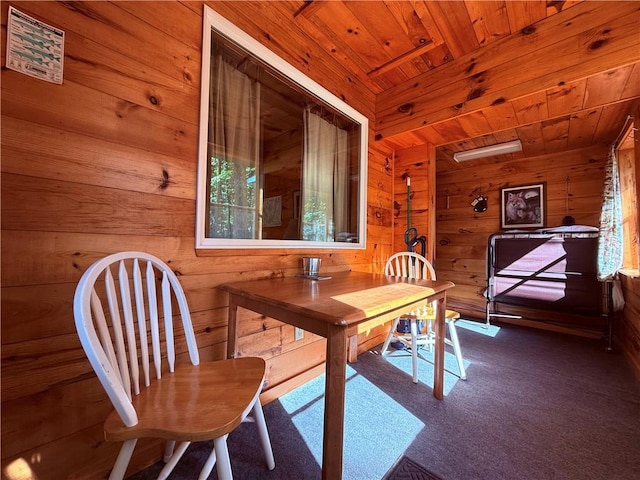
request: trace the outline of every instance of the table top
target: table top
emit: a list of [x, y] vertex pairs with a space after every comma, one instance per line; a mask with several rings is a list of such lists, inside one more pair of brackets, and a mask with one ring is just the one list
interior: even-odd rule
[[306, 317], [336, 325], [348, 326], [359, 323], [396, 309], [410, 305], [442, 292], [454, 286], [452, 282], [440, 280], [419, 280], [361, 272], [348, 272], [331, 273], [332, 278], [325, 280], [315, 280], [299, 277], [285, 277], [228, 283], [220, 285], [221, 289], [235, 295], [302, 314]]

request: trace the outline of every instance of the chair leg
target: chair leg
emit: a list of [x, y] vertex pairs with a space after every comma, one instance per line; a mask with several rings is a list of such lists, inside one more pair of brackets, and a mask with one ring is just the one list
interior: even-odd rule
[[432, 342], [428, 342], [427, 345], [428, 351], [430, 352], [434, 351], [435, 339], [435, 332], [433, 328], [433, 322], [431, 319], [427, 319], [429, 320], [426, 320], [426, 334], [429, 338], [433, 340]]
[[204, 465], [199, 475], [199, 479], [204, 479], [208, 478], [215, 464], [217, 459], [215, 445], [215, 440], [214, 443], [214, 448], [212, 448], [211, 452]]
[[124, 442], [121, 448], [113, 468], [109, 476], [109, 480], [123, 480], [127, 468], [133, 453], [135, 447], [137, 443], [137, 439], [132, 439]]
[[486, 306], [486, 319], [485, 328], [487, 328], [490, 326], [491, 310], [491, 302], [487, 301]]
[[449, 333], [451, 340], [452, 345], [456, 358], [459, 368], [460, 373], [460, 377], [462, 380], [466, 380], [466, 372], [464, 367], [462, 355], [454, 319], [447, 322], [449, 329]]
[[259, 396], [255, 402], [253, 408], [253, 414], [260, 437], [261, 443], [265, 454], [267, 465], [269, 470], [272, 470], [276, 467], [271, 444], [265, 419]]
[[[224, 436], [214, 439], [214, 450], [217, 457], [216, 467], [219, 480], [233, 480], [229, 454], [226, 442], [228, 435], [224, 435]], [[209, 475], [210, 471], [204, 476], [200, 475], [199, 480], [205, 480]]]
[[175, 445], [175, 441], [170, 440], [166, 442], [165, 449], [163, 457], [163, 461], [166, 463], [170, 461], [170, 460], [173, 455]]
[[170, 458], [165, 459], [166, 464], [162, 469], [157, 478], [157, 480], [166, 480], [169, 476], [191, 443], [187, 441], [179, 443], [177, 447], [174, 450], [173, 445], [175, 445], [174, 440], [167, 443], [173, 443], [172, 448], [173, 452]]
[[418, 357], [417, 338], [418, 334], [417, 329], [417, 323], [418, 321], [413, 317], [410, 322], [411, 349], [412, 365], [412, 375], [413, 383], [418, 383], [417, 362]]
[[384, 356], [387, 350], [394, 335], [394, 333], [396, 329], [399, 322], [399, 317], [395, 319], [394, 319], [388, 335], [386, 339], [380, 352], [381, 356]]

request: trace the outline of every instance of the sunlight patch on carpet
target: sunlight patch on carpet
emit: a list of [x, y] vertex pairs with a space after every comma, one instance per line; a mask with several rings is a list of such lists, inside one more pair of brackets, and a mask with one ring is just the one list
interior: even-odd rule
[[482, 334], [487, 336], [494, 337], [497, 335], [500, 330], [500, 327], [493, 325], [486, 325], [486, 323], [482, 323], [475, 321], [460, 319], [455, 322], [456, 327]]
[[[370, 480], [374, 478], [382, 478], [409, 446], [424, 427], [424, 423], [365, 378], [347, 365], [344, 441], [343, 478], [354, 480]], [[285, 410], [291, 415], [291, 419], [303, 438], [319, 465], [322, 465], [322, 452], [325, 375], [323, 374], [280, 398], [279, 400]], [[393, 438], [389, 438], [389, 431], [393, 431]], [[403, 428], [394, 428], [399, 425]]]
[[[426, 348], [420, 348], [418, 359], [418, 381], [433, 389], [434, 383], [434, 353]], [[405, 373], [408, 376], [407, 381], [412, 382], [412, 363], [410, 350], [399, 350], [389, 349], [387, 353], [384, 357], [386, 361]], [[444, 375], [443, 394], [446, 396], [460, 379], [459, 376], [459, 370], [456, 358], [454, 354], [447, 351], [444, 356]], [[467, 360], [462, 359], [466, 370], [470, 364]]]

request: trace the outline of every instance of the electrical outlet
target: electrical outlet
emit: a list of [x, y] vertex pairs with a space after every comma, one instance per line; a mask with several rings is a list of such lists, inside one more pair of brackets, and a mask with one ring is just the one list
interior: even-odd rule
[[295, 341], [302, 340], [304, 336], [304, 331], [303, 329], [298, 327], [294, 327], [294, 339]]

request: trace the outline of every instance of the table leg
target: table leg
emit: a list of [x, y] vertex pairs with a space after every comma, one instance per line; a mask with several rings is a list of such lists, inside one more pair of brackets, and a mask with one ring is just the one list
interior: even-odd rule
[[357, 334], [348, 338], [348, 362], [353, 363], [357, 362], [358, 352], [358, 336]]
[[228, 325], [227, 348], [227, 358], [235, 358], [237, 354], [236, 345], [237, 347], [237, 310], [238, 306], [231, 294], [229, 299], [228, 314]]
[[434, 364], [434, 382], [433, 393], [434, 397], [440, 400], [443, 399], [444, 367], [445, 333], [446, 298], [446, 296], [444, 295], [436, 300], [435, 335]]
[[344, 422], [347, 352], [347, 341], [346, 330], [344, 326], [330, 325], [328, 330], [327, 345], [325, 400], [322, 480], [338, 480], [342, 479], [343, 455]]

